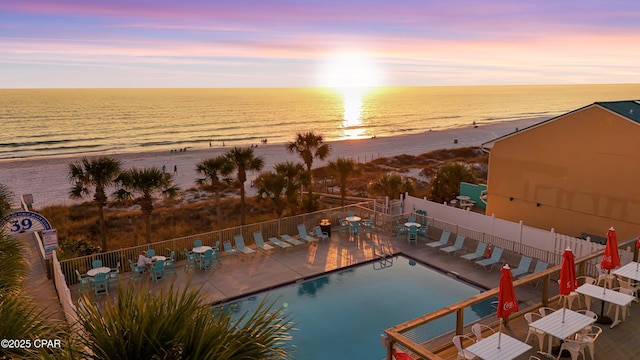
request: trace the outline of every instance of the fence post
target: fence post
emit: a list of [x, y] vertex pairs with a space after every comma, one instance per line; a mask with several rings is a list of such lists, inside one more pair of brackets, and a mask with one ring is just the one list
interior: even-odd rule
[[464, 320], [464, 308], [461, 308], [456, 311], [456, 334], [459, 335], [463, 334]]

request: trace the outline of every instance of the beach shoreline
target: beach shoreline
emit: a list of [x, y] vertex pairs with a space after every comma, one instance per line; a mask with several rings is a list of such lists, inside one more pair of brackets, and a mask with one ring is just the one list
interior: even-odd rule
[[[190, 149], [186, 151], [156, 151], [132, 153], [98, 154], [83, 154], [40, 158], [0, 160], [0, 183], [4, 184], [14, 193], [16, 203], [23, 194], [33, 194], [35, 208], [51, 205], [66, 205], [78, 203], [78, 200], [71, 200], [68, 196], [71, 185], [67, 177], [68, 164], [89, 157], [108, 156], [120, 160], [124, 169], [135, 167], [166, 167], [168, 173], [172, 173], [177, 166], [177, 172], [174, 176], [174, 182], [183, 190], [195, 187], [195, 180], [198, 176], [195, 170], [196, 164], [202, 160], [224, 154], [233, 146]], [[329, 142], [332, 150], [328, 159], [324, 161], [314, 160], [314, 167], [323, 166], [329, 161], [341, 157], [348, 157], [357, 162], [367, 162], [376, 158], [391, 157], [404, 154], [417, 155], [431, 151], [441, 149], [477, 146], [496, 138], [544, 121], [547, 117], [531, 118], [440, 130], [426, 131], [421, 133], [393, 136]], [[261, 144], [254, 148], [254, 155], [263, 157], [265, 161], [264, 171], [271, 170], [276, 163], [287, 161], [301, 161], [297, 154], [288, 154], [284, 143], [276, 144]], [[251, 172], [247, 186], [257, 174]]]

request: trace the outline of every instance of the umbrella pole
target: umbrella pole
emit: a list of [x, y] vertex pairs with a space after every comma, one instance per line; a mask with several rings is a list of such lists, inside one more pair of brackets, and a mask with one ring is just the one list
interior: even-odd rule
[[565, 323], [565, 319], [566, 305], [567, 298], [568, 297], [564, 296], [563, 301], [563, 314], [562, 321], [563, 325]]
[[501, 342], [502, 326], [503, 320], [501, 317], [500, 321], [499, 330], [498, 347], [496, 348], [500, 349], [501, 347]]

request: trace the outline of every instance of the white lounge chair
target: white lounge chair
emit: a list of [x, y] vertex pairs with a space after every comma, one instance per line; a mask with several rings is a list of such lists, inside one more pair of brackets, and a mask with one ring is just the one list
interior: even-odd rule
[[274, 247], [268, 244], [265, 244], [262, 234], [258, 231], [253, 233], [254, 242], [258, 248], [259, 248], [264, 251], [266, 251], [274, 249]]
[[275, 245], [283, 249], [290, 248], [292, 245], [279, 239], [275, 237], [270, 237], [268, 240]]
[[306, 226], [303, 224], [298, 224], [297, 227], [299, 234], [299, 238], [309, 243], [318, 241], [318, 239], [312, 236], [311, 236], [307, 233]]
[[245, 254], [250, 254], [255, 253], [255, 250], [245, 246], [244, 240], [242, 235], [240, 234], [236, 234], [238, 235], [234, 235], [234, 240], [236, 245], [236, 249], [241, 252]]
[[283, 240], [291, 244], [296, 246], [304, 244], [305, 243], [294, 238], [287, 234], [285, 234], [280, 236], [282, 239]]

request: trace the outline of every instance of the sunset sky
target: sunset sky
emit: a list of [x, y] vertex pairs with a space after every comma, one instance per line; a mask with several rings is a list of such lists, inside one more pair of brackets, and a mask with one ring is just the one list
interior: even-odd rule
[[527, 1], [506, 0], [464, 1], [447, 0], [351, 1], [340, 0], [236, 1], [192, 0], [171, 1], [161, 0], [134, 1], [116, 0], [0, 0], [0, 88], [133, 87], [304, 87], [327, 86], [393, 86], [550, 84], [640, 83], [640, 4], [637, 0]]

